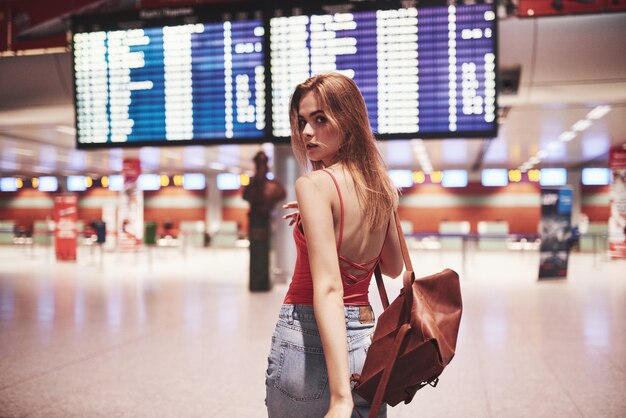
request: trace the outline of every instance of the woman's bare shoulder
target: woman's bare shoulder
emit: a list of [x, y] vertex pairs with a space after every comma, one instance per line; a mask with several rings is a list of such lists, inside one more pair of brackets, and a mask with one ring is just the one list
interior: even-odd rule
[[318, 170], [309, 172], [301, 176], [297, 179], [295, 184], [296, 190], [307, 191], [315, 191], [316, 189], [320, 192], [324, 191], [332, 184], [332, 180], [328, 174], [322, 172], [322, 170]]

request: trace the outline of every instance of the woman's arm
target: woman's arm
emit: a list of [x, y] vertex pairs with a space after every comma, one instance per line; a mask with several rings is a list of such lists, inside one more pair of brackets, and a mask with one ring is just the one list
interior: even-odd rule
[[311, 173], [298, 179], [295, 186], [299, 209], [305, 233], [313, 282], [314, 310], [322, 342], [329, 378], [331, 400], [328, 416], [350, 416], [353, 404], [349, 378], [348, 349], [343, 299], [343, 287], [340, 275], [336, 246], [330, 190], [335, 190], [331, 183], [327, 188], [322, 184], [326, 179]]
[[381, 255], [380, 265], [381, 273], [389, 277], [394, 278], [398, 277], [402, 273], [404, 265], [402, 255], [401, 248], [394, 215], [392, 214], [383, 249]]

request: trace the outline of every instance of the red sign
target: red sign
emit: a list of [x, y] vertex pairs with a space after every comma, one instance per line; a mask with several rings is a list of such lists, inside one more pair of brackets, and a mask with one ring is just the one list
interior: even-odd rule
[[612, 147], [609, 154], [609, 168], [612, 170], [619, 170], [626, 169], [626, 143], [625, 145]]
[[77, 195], [60, 195], [54, 198], [55, 243], [56, 258], [60, 261], [75, 261], [77, 249]]
[[622, 11], [626, 10], [626, 0], [537, 0], [519, 0], [518, 5], [518, 17], [532, 17], [565, 15], [580, 14], [586, 14], [610, 12]]
[[609, 167], [612, 171], [612, 182], [610, 188], [610, 213], [608, 229], [609, 237], [609, 253], [612, 258], [626, 258], [626, 144], [620, 146], [612, 147], [609, 154]]
[[123, 163], [122, 173], [124, 180], [124, 184], [127, 184], [136, 182], [138, 178], [141, 173], [141, 163], [140, 159], [132, 158], [124, 158]]

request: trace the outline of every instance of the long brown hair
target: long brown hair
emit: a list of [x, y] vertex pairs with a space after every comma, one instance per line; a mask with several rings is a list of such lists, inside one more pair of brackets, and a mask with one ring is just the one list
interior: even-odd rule
[[343, 134], [343, 141], [338, 151], [336, 160], [349, 170], [353, 178], [359, 203], [365, 212], [366, 223], [371, 229], [386, 225], [393, 209], [397, 206], [398, 192], [393, 186], [387, 173], [385, 165], [376, 144], [376, 140], [370, 127], [366, 105], [359, 89], [352, 79], [337, 73], [328, 73], [314, 76], [297, 86], [292, 96], [290, 104], [291, 143], [295, 157], [303, 167], [311, 167], [315, 170], [324, 168], [323, 161], [309, 161], [306, 155], [305, 143], [298, 126], [298, 115], [301, 98], [311, 91], [329, 120], [329, 124]]

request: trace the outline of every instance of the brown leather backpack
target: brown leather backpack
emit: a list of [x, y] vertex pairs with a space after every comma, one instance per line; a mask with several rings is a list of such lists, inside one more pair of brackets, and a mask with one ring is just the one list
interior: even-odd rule
[[365, 399], [371, 401], [370, 418], [377, 417], [382, 402], [394, 406], [403, 401], [409, 404], [417, 391], [427, 385], [436, 386], [440, 374], [454, 356], [462, 311], [462, 304], [458, 274], [452, 270], [446, 269], [433, 275], [416, 280], [397, 212], [394, 214], [406, 270], [403, 276], [403, 289], [390, 306], [379, 267], [375, 271], [379, 291], [384, 309], [377, 322], [372, 344], [369, 348], [361, 375], [353, 375], [352, 380], [358, 382], [354, 390]]

